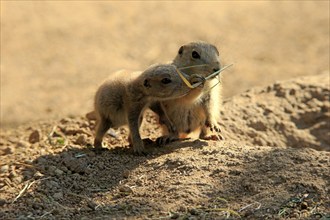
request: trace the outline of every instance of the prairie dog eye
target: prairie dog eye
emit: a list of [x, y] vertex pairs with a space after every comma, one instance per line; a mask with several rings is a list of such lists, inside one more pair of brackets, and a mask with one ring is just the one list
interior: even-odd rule
[[200, 56], [198, 52], [194, 51], [192, 53], [192, 58], [196, 59], [200, 59]]
[[172, 80], [168, 78], [164, 78], [160, 81], [164, 84], [168, 84], [172, 82]]

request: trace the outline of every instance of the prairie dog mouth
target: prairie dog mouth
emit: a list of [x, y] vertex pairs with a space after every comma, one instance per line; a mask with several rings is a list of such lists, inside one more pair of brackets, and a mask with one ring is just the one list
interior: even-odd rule
[[230, 64], [226, 66], [225, 66], [217, 71], [216, 71], [205, 77], [199, 75], [195, 75], [203, 79], [202, 82], [199, 82], [191, 84], [189, 81], [183, 74], [180, 70], [189, 68], [199, 66], [204, 66], [208, 64], [203, 64], [201, 65], [197, 65], [188, 67], [180, 68], [176, 68], [176, 70], [180, 77], [187, 86], [192, 89], [197, 87], [201, 85], [206, 81], [215, 77], [221, 73], [223, 71], [228, 68], [232, 66], [234, 64]]

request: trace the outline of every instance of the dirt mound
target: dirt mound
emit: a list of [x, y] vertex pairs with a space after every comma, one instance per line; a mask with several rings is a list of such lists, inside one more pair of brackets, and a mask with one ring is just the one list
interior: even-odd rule
[[308, 147], [317, 149], [330, 151], [330, 104], [329, 100], [330, 96], [329, 77], [329, 73], [311, 76], [294, 80], [276, 83], [265, 88], [256, 88], [226, 101], [223, 112], [223, 125], [227, 137], [231, 140], [235, 140], [252, 145], [278, 147], [295, 147], [299, 148]]
[[[227, 218], [262, 219], [299, 218], [319, 219], [330, 217], [330, 190], [329, 113], [329, 85], [326, 79], [329, 75], [319, 75], [292, 81], [280, 82], [262, 89], [257, 88], [228, 100], [224, 103], [223, 118], [223, 132], [226, 140], [220, 142], [196, 140], [177, 141], [161, 148], [150, 142], [148, 148], [150, 152], [148, 156], [133, 156], [127, 145], [127, 131], [123, 128], [111, 132], [106, 138], [109, 148], [97, 156], [90, 150], [95, 122], [80, 118], [70, 118], [27, 125], [16, 129], [1, 130], [0, 196], [0, 219], [25, 219], [29, 218], [60, 219], [221, 219]], [[142, 128], [142, 136], [154, 139], [160, 135], [160, 128], [156, 123], [157, 118], [151, 112], [147, 112]]]

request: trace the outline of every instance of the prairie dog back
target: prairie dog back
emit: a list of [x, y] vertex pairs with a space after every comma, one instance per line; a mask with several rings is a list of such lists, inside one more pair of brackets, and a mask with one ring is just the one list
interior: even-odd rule
[[[101, 116], [111, 119], [113, 124], [117, 127], [127, 124], [127, 119], [125, 113], [124, 115], [125, 109], [124, 100], [128, 99], [127, 98], [126, 88], [128, 84], [135, 80], [142, 72], [130, 72], [126, 70], [122, 70], [114, 73], [109, 76], [102, 84], [97, 91], [95, 97], [94, 103], [94, 107], [96, 112], [97, 118], [99, 121]], [[115, 112], [116, 117], [113, 117]]]

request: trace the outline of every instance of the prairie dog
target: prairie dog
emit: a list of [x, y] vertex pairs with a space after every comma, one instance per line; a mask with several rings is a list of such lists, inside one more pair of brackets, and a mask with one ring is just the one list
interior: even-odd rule
[[[222, 139], [221, 135], [219, 134], [220, 128], [218, 123], [220, 119], [221, 89], [221, 85], [213, 86], [220, 82], [220, 75], [210, 80], [206, 81], [203, 88], [198, 90], [191, 90], [186, 96], [175, 99], [160, 102], [161, 109], [155, 104], [150, 108], [160, 115], [160, 124], [164, 123], [168, 120], [173, 124], [175, 129], [168, 128], [170, 136], [177, 136], [184, 137], [188, 134], [199, 129], [199, 137], [205, 139], [210, 139], [217, 140]], [[215, 46], [205, 42], [191, 42], [191, 43], [184, 45], [179, 48], [178, 53], [172, 63], [174, 65], [179, 69], [185, 67], [189, 67], [180, 70], [190, 76], [197, 74], [205, 77], [218, 70], [221, 68], [219, 53]], [[203, 66], [195, 66], [198, 65], [202, 65], [204, 64], [208, 64]]]
[[139, 131], [140, 126], [144, 109], [148, 107], [152, 102], [168, 100], [172, 98], [178, 98], [187, 94], [190, 90], [183, 82], [177, 73], [175, 65], [167, 64], [162, 65], [154, 65], [148, 68], [143, 72], [135, 72], [119, 71], [114, 74], [99, 87], [96, 93], [94, 105], [98, 123], [96, 131], [96, 136], [94, 142], [94, 147], [101, 150], [103, 137], [107, 130], [111, 127], [115, 128], [124, 125], [128, 124], [130, 131], [130, 141], [133, 146], [134, 152], [139, 154], [144, 153], [144, 146]]

